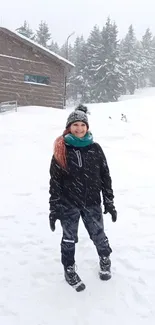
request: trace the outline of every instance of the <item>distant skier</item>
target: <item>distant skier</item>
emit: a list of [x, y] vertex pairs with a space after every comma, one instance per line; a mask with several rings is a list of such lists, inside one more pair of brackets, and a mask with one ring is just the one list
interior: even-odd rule
[[61, 261], [64, 267], [65, 280], [78, 291], [85, 290], [85, 285], [76, 272], [75, 263], [75, 245], [78, 241], [78, 230], [79, 218], [81, 217], [91, 239], [96, 247], [99, 257], [100, 266], [99, 275], [102, 280], [107, 280], [111, 278], [111, 264], [110, 255], [112, 251], [104, 230], [100, 191], [102, 192], [105, 209], [104, 213], [111, 213], [113, 223], [117, 220], [117, 213], [114, 204], [114, 198], [111, 179], [106, 159], [102, 149], [99, 144], [93, 141], [93, 137], [89, 130], [89, 126], [87, 114], [88, 112], [87, 107], [80, 105], [68, 117], [65, 130], [62, 136], [58, 137], [55, 142], [54, 153], [51, 163], [50, 170], [50, 213], [49, 217], [51, 230], [55, 231], [55, 223], [58, 218], [60, 220], [63, 232], [61, 244]]
[[125, 114], [121, 114], [121, 120], [125, 122], [127, 122], [127, 118]]

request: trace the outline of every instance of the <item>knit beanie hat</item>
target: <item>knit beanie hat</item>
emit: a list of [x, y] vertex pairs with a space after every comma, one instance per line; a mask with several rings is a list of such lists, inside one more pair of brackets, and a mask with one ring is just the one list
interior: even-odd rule
[[66, 124], [66, 129], [73, 123], [77, 122], [78, 121], [84, 122], [87, 126], [89, 130], [89, 124], [87, 115], [89, 112], [88, 113], [88, 109], [87, 107], [80, 104], [68, 117]]

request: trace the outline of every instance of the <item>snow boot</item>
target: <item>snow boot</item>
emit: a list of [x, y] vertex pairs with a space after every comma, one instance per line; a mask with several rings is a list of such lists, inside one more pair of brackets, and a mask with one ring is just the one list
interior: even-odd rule
[[105, 280], [105, 281], [110, 279], [111, 277], [111, 261], [109, 257], [103, 257], [105, 256], [101, 257], [100, 258], [100, 267], [99, 276], [101, 280]]
[[75, 263], [73, 266], [69, 266], [66, 268], [64, 268], [65, 274], [65, 278], [69, 285], [70, 285], [78, 292], [79, 292], [85, 289], [85, 285], [82, 281], [78, 275], [75, 270]]

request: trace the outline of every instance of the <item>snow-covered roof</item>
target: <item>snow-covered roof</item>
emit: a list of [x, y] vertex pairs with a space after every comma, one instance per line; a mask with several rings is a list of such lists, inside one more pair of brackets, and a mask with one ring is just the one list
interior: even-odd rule
[[54, 59], [65, 66], [75, 67], [75, 65], [71, 62], [61, 56], [46, 48], [41, 45], [40, 45], [34, 41], [15, 31], [13, 31], [9, 29], [2, 27], [0, 27], [0, 31], [4, 32], [5, 33], [9, 34], [19, 39], [30, 46], [32, 46], [39, 49], [37, 50], [39, 50], [43, 51], [45, 55]]

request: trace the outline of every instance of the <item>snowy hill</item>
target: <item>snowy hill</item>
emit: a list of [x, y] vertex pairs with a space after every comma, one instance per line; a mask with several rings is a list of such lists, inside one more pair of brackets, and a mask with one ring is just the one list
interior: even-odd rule
[[[154, 126], [155, 116], [155, 91], [149, 96], [141, 94], [136, 98], [115, 103], [88, 105], [91, 112], [90, 119], [90, 125], [95, 139], [102, 145], [108, 160], [113, 181], [115, 196], [115, 202], [118, 212], [118, 221], [113, 225], [109, 214], [105, 216], [105, 228], [111, 245], [113, 249], [112, 258], [112, 279], [108, 282], [101, 282], [98, 277], [98, 259], [95, 248], [90, 241], [81, 221], [79, 232], [79, 241], [76, 254], [78, 270], [87, 287], [83, 293], [76, 293], [64, 280], [62, 267], [60, 261], [60, 249], [61, 229], [58, 222], [55, 234], [50, 232], [48, 221], [48, 202], [49, 166], [55, 137], [62, 133], [69, 113], [71, 109], [64, 111], [41, 107], [24, 107], [15, 112], [0, 115], [0, 148], [1, 152], [0, 167], [0, 263], [1, 267], [0, 276], [0, 325], [94, 325], [95, 323], [109, 325], [121, 324], [152, 325], [155, 321], [155, 202], [154, 198], [155, 188], [155, 130]], [[121, 121], [121, 113], [126, 114], [128, 123]]]

